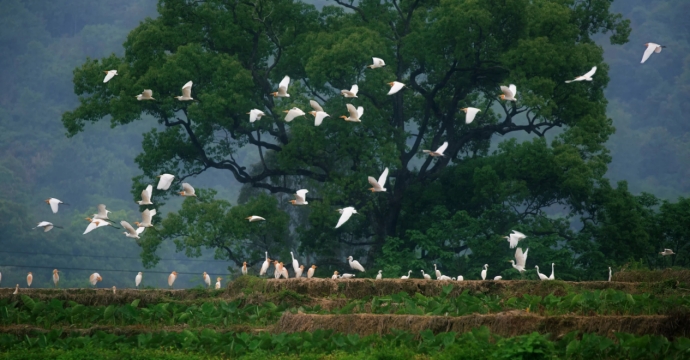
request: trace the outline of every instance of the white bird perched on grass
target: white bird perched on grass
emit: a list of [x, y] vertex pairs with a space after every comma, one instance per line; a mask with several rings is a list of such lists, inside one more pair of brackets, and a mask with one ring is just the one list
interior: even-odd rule
[[346, 279], [350, 279], [355, 277], [356, 276], [355, 274], [343, 273], [344, 274], [340, 275], [340, 278]]
[[281, 81], [278, 86], [278, 91], [271, 93], [274, 97], [289, 97], [291, 96], [287, 93], [288, 85], [289, 87], [290, 78], [289, 76], [285, 76]]
[[526, 261], [528, 252], [529, 249], [525, 250], [524, 254], [521, 248], [517, 248], [516, 252], [515, 253], [515, 261], [513, 260], [509, 260], [512, 264], [513, 268], [514, 268], [520, 272], [524, 272], [525, 270]]
[[203, 272], [203, 277], [204, 283], [205, 283], [207, 288], [210, 288], [211, 284], [211, 279], [209, 275], [205, 272]]
[[408, 275], [404, 276], [401, 276], [401, 279], [409, 279], [412, 271], [410, 269], [408, 272]]
[[96, 287], [97, 283], [98, 282], [102, 281], [102, 277], [97, 273], [94, 273], [90, 275], [89, 280], [90, 284], [95, 287]]
[[142, 189], [141, 196], [142, 200], [137, 202], [140, 206], [147, 205], [154, 205], [151, 201], [152, 195], [152, 185], [149, 184], [143, 191]]
[[140, 222], [135, 222], [134, 224], [138, 227], [142, 227], [144, 228], [149, 227], [153, 227], [152, 223], [152, 219], [156, 214], [156, 210], [154, 209], [147, 209], [142, 212], [142, 221]]
[[253, 215], [246, 218], [244, 218], [250, 222], [265, 221], [266, 219], [262, 217]]
[[54, 198], [50, 198], [44, 201], [44, 202], [48, 203], [50, 206], [53, 213], [57, 213], [59, 204], [66, 205], [70, 205], [68, 204], [63, 202], [58, 199]]
[[140, 94], [135, 96], [138, 101], [147, 100], [154, 100], [156, 99], [152, 97], [152, 90], [148, 89], [146, 89]]
[[337, 224], [335, 228], [337, 229], [338, 228], [348, 221], [350, 217], [354, 214], [357, 214], [357, 211], [353, 208], [355, 207], [347, 207], [345, 208], [336, 210], [341, 214], [341, 215]]
[[305, 116], [305, 112], [297, 107], [293, 107], [292, 109], [282, 111], [286, 113], [285, 120], [286, 122], [290, 122], [295, 118], [299, 116]]
[[168, 284], [170, 288], [173, 288], [174, 283], [177, 277], [177, 273], [176, 271], [172, 271], [172, 272], [168, 277]]
[[54, 285], [57, 289], [59, 282], [59, 271], [56, 269], [54, 269], [53, 272], [52, 279], [54, 283]]
[[593, 80], [592, 77], [595, 73], [597, 69], [597, 68], [595, 65], [590, 71], [585, 74], [581, 76], [579, 76], [572, 80], [568, 80], [564, 82], [567, 83], [569, 83], [579, 81], [591, 81]]
[[307, 273], [307, 278], [312, 278], [314, 274], [315, 270], [317, 267], [316, 265], [312, 265], [309, 269]]
[[502, 93], [500, 96], [501, 100], [508, 101], [517, 101], [516, 97], [517, 95], [517, 90], [515, 85], [511, 83], [508, 87], [504, 86], [500, 86]]
[[140, 284], [141, 284], [143, 276], [143, 274], [142, 272], [138, 272], [138, 273], [135, 277], [135, 285], [138, 290]]
[[647, 48], [644, 53], [642, 58], [641, 63], [645, 63], [645, 62], [654, 52], [659, 54], [662, 50], [662, 48], [666, 48], [666, 46], [658, 45], [660, 44], [651, 43], [647, 43], [645, 44], [644, 44]]
[[457, 280], [458, 281], [464, 281], [464, 277], [462, 275], [458, 275]]
[[32, 272], [28, 272], [27, 277], [27, 281], [28, 287], [30, 287], [32, 283], [33, 279], [33, 277]]
[[310, 100], [310, 104], [313, 109], [314, 110], [308, 113], [315, 117], [315, 126], [319, 126], [323, 121], [326, 117], [330, 117], [317, 102], [313, 100]]
[[448, 146], [448, 142], [446, 141], [435, 151], [427, 150], [423, 150], [423, 153], [425, 153], [433, 157], [445, 156], [444, 153]]
[[337, 279], [338, 277], [338, 271], [334, 271], [334, 274], [332, 275], [332, 279]]
[[120, 222], [120, 225], [127, 231], [123, 232], [126, 236], [130, 238], [139, 239], [139, 233], [128, 222], [124, 220]]
[[452, 278], [448, 276], [444, 275], [443, 275], [436, 280], [444, 281], [448, 280], [452, 280]]
[[256, 121], [261, 119], [262, 116], [265, 116], [265, 113], [262, 111], [257, 109], [253, 109], [249, 111], [251, 112], [246, 113], [250, 115], [250, 123], [252, 123]]
[[387, 84], [392, 87], [391, 88], [388, 93], [387, 95], [392, 95], [400, 91], [404, 86], [405, 88], [405, 84], [395, 81], [392, 82], [388, 83]]
[[663, 256], [674, 255], [675, 253], [670, 249], [663, 249], [665, 250], [659, 253], [659, 254]]
[[549, 278], [545, 275], [539, 272], [539, 268], [538, 265], [535, 265], [535, 266], [537, 273], [537, 274], [541, 281], [549, 280]]
[[301, 278], [304, 270], [304, 265], [300, 265], [300, 267], [299, 268], [295, 270], [295, 278]]
[[347, 259], [351, 268], [352, 269], [357, 270], [361, 272], [364, 272], [365, 270], [361, 264], [356, 260], [355, 259], [354, 261], [352, 256], [349, 256]]
[[49, 222], [45, 221], [40, 221], [37, 226], [32, 229], [40, 228], [39, 227], [43, 228], [43, 231], [46, 232], [50, 231], [53, 227], [62, 229], [62, 227], [61, 226], [57, 226]]
[[555, 280], [554, 271], [554, 269], [555, 263], [552, 263], [552, 271], [550, 277], [549, 275], [549, 280]]
[[421, 270], [422, 275], [423, 273], [423, 278], [427, 280], [431, 280], [431, 276], [425, 273], [424, 270]]
[[181, 185], [183, 189], [184, 190], [178, 193], [182, 196], [191, 197], [196, 197], [195, 190], [190, 184], [186, 183], [182, 183]]
[[373, 186], [369, 190], [373, 192], [385, 192], [387, 188], [384, 188], [388, 175], [389, 171], [390, 170], [386, 167], [383, 172], [380, 176], [378, 180], [378, 182], [374, 177], [370, 176], [368, 178], [368, 182]]
[[378, 280], [382, 279], [382, 270], [379, 270], [377, 275], [376, 276], [376, 280]]
[[190, 79], [182, 88], [182, 95], [180, 96], [175, 96], [176, 99], [180, 101], [189, 101], [194, 100], [191, 96], [191, 92], [193, 84], [193, 83]]
[[158, 190], [164, 190], [164, 191], [169, 189], [175, 177], [174, 175], [168, 174], [161, 174], [163, 175], [158, 175], [159, 181], [157, 187]]
[[14, 295], [18, 294], [19, 286], [17, 283], [16, 286], [14, 293], [13, 291], [13, 295]]
[[120, 229], [111, 223], [106, 220], [98, 219], [86, 218], [84, 219], [90, 222], [90, 223], [85, 230], [86, 231], [82, 234], [86, 234], [94, 230], [94, 229], [106, 226], [112, 226], [113, 228]]
[[493, 280], [495, 281], [502, 280], [502, 276], [495, 276]]
[[483, 267], [483, 271], [482, 269], [481, 274], [482, 280], [485, 280], [487, 275], [488, 265], [489, 264], [485, 264]]
[[608, 281], [610, 282], [611, 281], [612, 273], [611, 267], [608, 267], [609, 271]]
[[103, 83], [106, 83], [114, 77], [114, 76], [118, 75], [118, 74], [117, 70], [109, 70], [107, 71], [103, 71], [106, 75], [104, 78]]
[[362, 105], [357, 108], [356, 108], [351, 104], [346, 104], [346, 106], [348, 110], [349, 116], [345, 116], [345, 115], [339, 117], [346, 121], [353, 122], [361, 122], [361, 117], [363, 114], [363, 110], [364, 112]]
[[268, 256], [266, 251], [265, 254], [265, 260], [261, 267], [259, 275], [262, 276], [266, 273], [270, 265], [271, 261], [271, 260]]
[[242, 275], [247, 275], [248, 273], [247, 263], [245, 262], [243, 262], [243, 266], [241, 267], [241, 271]]
[[306, 189], [300, 189], [294, 194], [295, 198], [294, 200], [290, 200], [289, 202], [293, 205], [307, 205], [308, 203], [306, 200], [306, 195], [309, 191]]
[[437, 265], [435, 264], [434, 263], [435, 275], [437, 279], [441, 277], [442, 275], [440, 271], [440, 270], [437, 269]]
[[512, 233], [508, 236], [504, 236], [504, 238], [506, 238], [510, 245], [511, 250], [512, 249], [517, 247], [519, 241], [526, 238], [527, 236], [520, 232], [513, 230], [512, 229]]
[[345, 89], [341, 90], [341, 95], [346, 98], [357, 98], [358, 89], [358, 85], [354, 84], [351, 88], [350, 90]]
[[466, 113], [466, 117], [465, 121], [467, 125], [468, 124], [472, 123], [476, 116], [478, 112], [482, 111], [481, 110], [477, 108], [472, 107], [468, 107], [466, 108], [462, 108], [461, 110]]
[[290, 252], [292, 259], [292, 263], [293, 269], [296, 273], [300, 267], [299, 261], [295, 258], [293, 252]]
[[221, 277], [217, 277], [217, 281], [215, 285], [215, 289], [220, 289], [221, 287], [221, 282], [222, 278]]
[[373, 64], [366, 67], [373, 69], [383, 67], [386, 65], [384, 61], [381, 58], [373, 57], [372, 58], [372, 59]]

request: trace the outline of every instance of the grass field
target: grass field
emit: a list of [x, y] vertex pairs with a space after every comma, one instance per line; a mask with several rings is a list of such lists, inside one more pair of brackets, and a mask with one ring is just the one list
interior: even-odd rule
[[599, 357], [605, 359], [689, 359], [690, 354], [690, 292], [684, 272], [656, 274], [657, 282], [634, 282], [647, 275], [626, 275], [625, 281], [601, 282], [475, 281], [451, 282], [387, 279], [378, 281], [367, 279], [348, 280], [310, 279], [266, 280], [249, 276], [240, 278], [220, 290], [119, 290], [114, 295], [110, 289], [21, 289], [19, 294], [13, 296], [14, 289], [0, 289], [0, 350], [4, 359], [187, 359], [238, 358], [391, 359], [512, 358], [538, 359]]

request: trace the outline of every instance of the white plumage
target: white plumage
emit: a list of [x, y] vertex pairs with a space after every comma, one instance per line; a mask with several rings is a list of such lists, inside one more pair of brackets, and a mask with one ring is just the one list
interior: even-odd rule
[[500, 86], [500, 88], [503, 94], [499, 97], [503, 100], [508, 101], [517, 101], [516, 97], [517, 95], [517, 90], [515, 85], [511, 83], [508, 87], [504, 86]]
[[335, 228], [337, 229], [338, 228], [348, 221], [352, 215], [357, 213], [357, 211], [353, 208], [355, 207], [347, 207], [342, 209], [338, 209], [341, 215], [337, 224]]
[[290, 96], [287, 92], [290, 80], [290, 76], [285, 76], [280, 82], [278, 87], [278, 91], [271, 94], [275, 97], [290, 97]]
[[326, 113], [323, 109], [320, 104], [313, 100], [310, 100], [310, 104], [313, 109], [314, 110], [308, 113], [315, 117], [315, 126], [319, 126], [323, 121], [326, 117], [330, 117], [330, 115]]
[[174, 97], [180, 101], [189, 101], [194, 100], [191, 96], [191, 92], [193, 84], [193, 82], [192, 81], [188, 81], [182, 88], [182, 94], [183, 95]]
[[117, 70], [108, 70], [110, 71], [105, 71], [103, 72], [107, 75], [104, 78], [103, 83], [107, 83], [110, 80], [115, 76], [118, 75]]
[[433, 157], [444, 156], [445, 156], [444, 153], [448, 146], [448, 142], [446, 141], [435, 151], [427, 150], [423, 150], [423, 153], [425, 153]]
[[483, 267], [483, 271], [482, 269], [481, 274], [482, 280], [486, 280], [487, 272], [488, 268], [488, 264], [485, 264]]
[[182, 196], [192, 197], [196, 197], [195, 192], [195, 190], [190, 184], [186, 183], [182, 183], [181, 185], [183, 189], [183, 191], [179, 193]]
[[50, 231], [53, 227], [58, 228], [63, 228], [59, 226], [56, 226], [53, 224], [49, 222], [45, 221], [42, 221], [38, 223], [38, 225], [33, 229], [39, 228], [39, 227], [43, 228], [43, 231], [46, 232]]
[[382, 279], [382, 270], [379, 270], [377, 275], [376, 276], [376, 280], [378, 280]]
[[401, 279], [409, 279], [412, 271], [410, 269], [408, 272], [408, 275], [404, 276], [401, 276]]
[[292, 259], [292, 263], [293, 269], [296, 273], [300, 268], [300, 266], [299, 262], [294, 256], [293, 252], [290, 252]]
[[508, 236], [503, 237], [506, 238], [508, 242], [509, 240], [510, 247], [511, 249], [517, 247], [519, 241], [526, 238], [527, 236], [520, 232], [513, 230], [512, 229], [512, 233]]
[[175, 177], [174, 175], [168, 174], [164, 174], [157, 176], [159, 180], [157, 187], [158, 190], [164, 190], [164, 191], [169, 189]]
[[372, 69], [383, 67], [385, 66], [385, 62], [381, 58], [373, 57], [372, 58], [372, 59], [373, 64], [367, 66]]
[[265, 260], [261, 267], [259, 275], [262, 276], [266, 273], [270, 265], [270, 260], [267, 254], [267, 252], [265, 252]]
[[297, 191], [296, 190], [296, 194], [294, 194], [295, 198], [294, 200], [290, 200], [291, 205], [307, 205], [308, 203], [306, 200], [306, 195], [309, 191], [306, 189], [301, 189]]
[[135, 277], [135, 285], [137, 289], [142, 282], [143, 274], [142, 272], [138, 272], [138, 273]]
[[466, 113], [466, 117], [465, 121], [467, 125], [473, 122], [478, 112], [482, 111], [481, 110], [477, 108], [472, 107], [462, 108], [461, 110]]
[[265, 221], [265, 218], [258, 216], [253, 215], [246, 218], [249, 222]]
[[646, 62], [648, 58], [653, 54], [651, 53], [660, 53], [665, 46], [653, 43], [648, 43], [644, 45], [647, 46], [647, 47], [643, 55], [641, 62], [642, 63]]
[[572, 80], [568, 80], [564, 82], [567, 83], [569, 83], [579, 81], [591, 81], [593, 80], [592, 77], [595, 73], [597, 69], [597, 68], [595, 65], [590, 71], [585, 74], [581, 76], [579, 76]]
[[151, 202], [152, 194], [152, 185], [148, 185], [144, 190], [142, 190], [141, 196], [142, 200], [137, 202], [140, 205], [152, 205], [153, 203]]
[[136, 95], [136, 99], [140, 101], [145, 100], [155, 100], [152, 96], [152, 90], [148, 89], [146, 89], [141, 93], [143, 94]]
[[389, 171], [390, 170], [386, 167], [383, 172], [380, 176], [378, 180], [378, 181], [373, 177], [369, 176], [368, 181], [372, 186], [373, 187], [369, 189], [373, 192], [385, 192], [387, 188], [384, 188], [388, 175]]
[[527, 259], [528, 249], [523, 253], [522, 249], [518, 247], [515, 253], [515, 261], [511, 260], [509, 261], [511, 262], [513, 267], [520, 272], [521, 272], [525, 271], [526, 259]]
[[292, 109], [283, 111], [286, 113], [285, 120], [286, 122], [290, 122], [295, 118], [299, 116], [303, 116], [306, 114], [301, 109], [294, 107]]
[[253, 109], [248, 113], [250, 116], [250, 123], [252, 123], [256, 121], [261, 119], [262, 116], [265, 116], [265, 113], [262, 111], [257, 109]]
[[541, 281], [549, 280], [549, 278], [545, 275], [539, 272], [539, 268], [536, 264], [535, 266], [537, 273], [537, 274]]
[[132, 238], [139, 239], [139, 234], [128, 222], [124, 220], [120, 222], [120, 225], [126, 230], [124, 233], [127, 237]]
[[424, 270], [421, 270], [422, 275], [423, 273], [423, 278], [427, 280], [431, 280], [431, 276], [425, 273]]
[[364, 272], [365, 270], [361, 264], [356, 260], [355, 259], [354, 261], [352, 256], [349, 256], [347, 259], [351, 268], [359, 271]]
[[395, 81], [387, 84], [390, 86], [391, 86], [391, 88], [388, 93], [387, 95], [392, 95], [400, 91], [404, 86], [405, 88], [405, 84]]
[[358, 89], [358, 85], [354, 84], [351, 88], [350, 90], [344, 89], [345, 90], [341, 90], [341, 95], [346, 98], [357, 98]]
[[49, 204], [53, 213], [57, 213], [58, 211], [59, 204], [68, 205], [70, 205], [63, 202], [58, 199], [54, 198], [50, 198], [44, 201]]

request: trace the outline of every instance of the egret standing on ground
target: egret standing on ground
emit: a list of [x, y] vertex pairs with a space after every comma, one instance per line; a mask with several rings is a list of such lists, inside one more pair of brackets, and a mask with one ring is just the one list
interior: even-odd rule
[[317, 267], [316, 265], [312, 265], [308, 271], [307, 274], [307, 278], [312, 278], [314, 274], [315, 270]]
[[59, 204], [66, 205], [70, 205], [68, 204], [63, 202], [58, 199], [54, 198], [50, 198], [44, 201], [49, 204], [53, 213], [57, 213], [58, 211], [58, 206]]
[[462, 108], [461, 110], [466, 113], [466, 117], [465, 121], [467, 125], [468, 124], [472, 123], [476, 116], [478, 112], [482, 111], [481, 110], [477, 108], [472, 107], [468, 107], [466, 108]]
[[168, 277], [168, 283], [170, 288], [173, 288], [173, 285], [177, 277], [177, 273], [176, 271], [172, 271], [172, 272]]
[[345, 90], [341, 90], [341, 95], [345, 98], [357, 98], [358, 89], [358, 85], [354, 84], [351, 88], [350, 90], [344, 89]]
[[363, 114], [363, 108], [364, 107], [360, 106], [356, 108], [351, 104], [346, 104], [346, 106], [348, 110], [349, 116], [345, 116], [345, 115], [339, 117], [346, 121], [353, 122], [361, 122], [361, 119], [360, 119]]
[[373, 192], [385, 192], [387, 188], [384, 188], [388, 175], [389, 171], [390, 170], [386, 167], [383, 172], [380, 176], [378, 180], [378, 182], [374, 177], [368, 176], [368, 182], [373, 186], [369, 190]]
[[357, 270], [361, 272], [364, 272], [365, 270], [361, 264], [356, 260], [355, 259], [354, 261], [352, 256], [349, 256], [347, 259], [351, 268], [352, 269]]
[[295, 278], [301, 278], [304, 270], [304, 265], [300, 265], [300, 267], [296, 270], [295, 271]]
[[140, 205], [154, 205], [151, 201], [152, 195], [152, 185], [148, 185], [144, 190], [142, 190], [141, 196], [142, 200], [136, 202]]
[[52, 278], [54, 283], [54, 285], [57, 289], [58, 286], [59, 280], [59, 271], [56, 269], [54, 269]]
[[524, 254], [521, 248], [517, 248], [516, 252], [515, 253], [515, 261], [511, 260], [510, 261], [512, 264], [513, 268], [514, 268], [520, 272], [524, 272], [525, 270], [526, 261], [528, 252], [529, 249], [525, 250]]
[[161, 174], [163, 175], [158, 175], [159, 181], [157, 187], [158, 190], [168, 190], [172, 183], [175, 177], [174, 175], [168, 174]]
[[372, 65], [368, 65], [367, 67], [373, 69], [383, 67], [385, 66], [385, 62], [381, 58], [373, 57], [372, 58], [373, 63]]
[[549, 275], [549, 280], [555, 280], [554, 271], [554, 269], [555, 263], [552, 263], [552, 271], [550, 277]]
[[538, 265], [535, 265], [535, 266], [537, 273], [537, 274], [541, 281], [548, 280], [550, 279], [545, 275], [539, 272], [539, 268]]
[[464, 281], [464, 277], [462, 275], [458, 275], [457, 280], [458, 281]]
[[111, 70], [107, 71], [103, 71], [106, 75], [104, 78], [103, 83], [107, 83], [110, 80], [115, 76], [118, 75], [117, 70]]
[[446, 150], [448, 146], [448, 142], [446, 141], [435, 151], [427, 150], [423, 150], [423, 153], [425, 153], [433, 157], [444, 156], [444, 151]]
[[338, 277], [338, 271], [334, 271], [334, 274], [332, 275], [332, 279], [337, 279]]
[[421, 270], [422, 275], [423, 273], [423, 278], [427, 280], [431, 280], [431, 276], [425, 273], [424, 270]]
[[502, 276], [495, 276], [493, 280], [495, 281], [502, 280]]
[[243, 262], [243, 265], [241, 269], [242, 275], [247, 275], [248, 271], [247, 264], [247, 262]]
[[611, 281], [612, 273], [611, 267], [608, 267], [609, 271], [608, 281], [610, 282]]
[[136, 99], [139, 101], [146, 100], [155, 100], [152, 96], [152, 90], [148, 89], [144, 89], [146, 90], [143, 90], [142, 94], [136, 95]]
[[482, 280], [485, 280], [487, 275], [488, 265], [489, 264], [485, 264], [483, 267], [483, 271], [482, 269], [481, 274]]
[[437, 279], [441, 277], [442, 275], [440, 271], [440, 270], [437, 269], [437, 265], [435, 264], [434, 263], [435, 275]]
[[289, 76], [285, 76], [281, 81], [279, 84], [278, 91], [270, 94], [274, 96], [275, 97], [290, 97], [290, 96], [287, 92], [290, 80]]
[[379, 270], [377, 275], [376, 276], [376, 280], [378, 280], [382, 279], [382, 270]]
[[271, 260], [268, 256], [266, 251], [265, 254], [265, 260], [261, 267], [259, 275], [262, 276], [266, 273], [270, 265], [271, 261]]
[[139, 286], [140, 285], [142, 280], [143, 274], [142, 272], [138, 272], [138, 273], [135, 277], [135, 285], [138, 290]]
[[19, 286], [17, 283], [16, 286], [14, 293], [13, 291], [13, 295], [14, 295], [18, 294]]
[[666, 48], [666, 46], [658, 45], [660, 44], [651, 43], [648, 43], [644, 44], [647, 48], [644, 53], [642, 58], [641, 63], [644, 63], [654, 52], [659, 53], [662, 51], [662, 48]]
[[222, 281], [221, 277], [217, 277], [217, 281], [215, 285], [215, 289], [220, 289], [221, 287], [221, 279]]
[[294, 256], [293, 252], [290, 252], [292, 259], [292, 263], [293, 269], [296, 273], [300, 267], [300, 265], [298, 261]]
[[341, 215], [337, 224], [335, 228], [337, 229], [338, 228], [348, 221], [350, 217], [354, 214], [357, 214], [357, 211], [353, 208], [355, 207], [347, 207], [342, 209], [338, 209]]
[[248, 113], [250, 116], [250, 123], [252, 123], [256, 121], [261, 119], [262, 116], [265, 116], [265, 113], [262, 111], [257, 109], [253, 109]]
[[508, 101], [517, 101], [515, 97], [517, 96], [517, 90], [515, 84], [511, 84], [507, 87], [503, 86], [499, 86], [503, 94], [501, 95], [500, 96], [501, 100]]
[[176, 99], [180, 101], [189, 101], [194, 100], [191, 96], [191, 90], [193, 85], [193, 81], [188, 81], [182, 88], [182, 96], [175, 96]]
[[102, 277], [97, 273], [90, 274], [89, 281], [94, 288], [96, 287], [97, 283], [98, 282], [102, 281]]
[[387, 95], [392, 95], [400, 91], [404, 86], [405, 88], [405, 84], [395, 81], [392, 82], [388, 83], [387, 84], [392, 87], [391, 88], [388, 93]]
[[289, 274], [287, 269], [282, 262], [280, 263], [281, 267], [281, 276], [282, 276], [286, 279], [290, 278], [289, 277]]
[[591, 81], [593, 80], [592, 77], [595, 73], [597, 69], [597, 68], [595, 65], [590, 71], [585, 74], [581, 76], [579, 76], [572, 80], [568, 80], [564, 82], [567, 83], [569, 83], [579, 81]]
[[288, 201], [293, 205], [307, 205], [308, 203], [306, 200], [306, 195], [309, 191], [306, 189], [301, 189], [297, 191], [295, 195], [294, 193], [295, 199], [293, 200]]
[[315, 126], [319, 126], [323, 121], [326, 117], [330, 117], [316, 101], [312, 100], [310, 100], [310, 104], [313, 109], [314, 110], [308, 113], [315, 117]]
[[409, 269], [408, 274], [407, 276], [401, 276], [401, 279], [409, 279], [410, 276], [412, 271], [410, 270]]
[[209, 275], [205, 272], [203, 272], [203, 277], [204, 283], [205, 283], [207, 288], [209, 288], [211, 285], [211, 279]]
[[44, 232], [46, 232], [50, 231], [53, 227], [57, 228], [62, 229], [62, 227], [58, 226], [46, 221], [41, 221], [34, 229], [39, 228], [37, 227], [42, 227]]

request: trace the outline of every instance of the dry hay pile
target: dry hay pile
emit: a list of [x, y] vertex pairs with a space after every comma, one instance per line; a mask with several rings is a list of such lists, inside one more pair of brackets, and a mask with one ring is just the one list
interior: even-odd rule
[[274, 328], [272, 332], [311, 332], [318, 329], [329, 330], [345, 333], [355, 333], [362, 336], [387, 334], [393, 329], [402, 330], [417, 333], [427, 329], [437, 333], [453, 331], [459, 333], [468, 332], [481, 326], [486, 326], [494, 334], [506, 337], [528, 334], [533, 332], [548, 333], [557, 338], [576, 330], [585, 333], [594, 333], [605, 336], [613, 336], [615, 332], [623, 332], [638, 335], [652, 334], [665, 336], [671, 338], [678, 336], [688, 337], [690, 333], [690, 316], [539, 316], [519, 310], [513, 310], [507, 312], [488, 315], [470, 315], [457, 317], [441, 316], [357, 314], [337, 315], [295, 314], [285, 312]]
[[674, 281], [688, 285], [690, 285], [690, 270], [683, 270], [665, 269], [663, 270], [623, 270], [612, 274], [612, 280], [620, 282], [653, 282]]
[[114, 295], [112, 289], [86, 289], [82, 288], [70, 289], [36, 289], [20, 288], [19, 294], [13, 296], [14, 288], [0, 289], [0, 299], [6, 299], [21, 301], [21, 295], [26, 295], [36, 300], [48, 302], [54, 299], [66, 301], [73, 301], [80, 304], [88, 306], [107, 306], [111, 304], [129, 304], [136, 299], [140, 300], [139, 306], [169, 302], [184, 302], [207, 301], [212, 299], [225, 300], [230, 299], [226, 290], [201, 290], [197, 289], [185, 290], [168, 290], [156, 289], [154, 290], [118, 289]]

